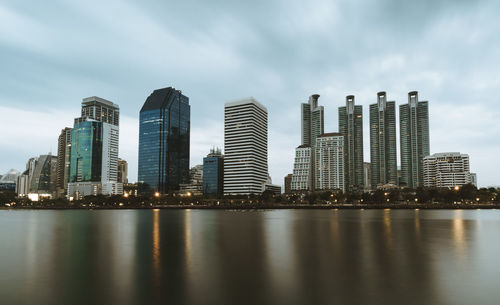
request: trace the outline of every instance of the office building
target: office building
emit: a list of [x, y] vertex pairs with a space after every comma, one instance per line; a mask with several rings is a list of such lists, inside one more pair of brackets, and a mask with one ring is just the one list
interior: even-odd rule
[[416, 188], [424, 185], [423, 168], [423, 159], [430, 154], [429, 125], [429, 113], [427, 101], [419, 101], [417, 91], [413, 91], [408, 93], [408, 104], [400, 105], [400, 128], [401, 178], [399, 182], [400, 186], [406, 186], [410, 188]]
[[339, 133], [328, 133], [317, 136], [315, 148], [315, 156], [316, 166], [315, 164], [316, 178], [316, 190], [340, 190], [345, 191], [344, 155], [344, 137]]
[[458, 152], [449, 152], [447, 153], [438, 153], [425, 157], [423, 161], [423, 166], [424, 186], [427, 187], [448, 188], [452, 188], [456, 186], [460, 186], [471, 183], [471, 178], [469, 156], [466, 154], [461, 154]]
[[471, 173], [470, 176], [471, 180], [470, 183], [474, 185], [476, 187], [478, 187], [477, 180], [477, 174], [475, 173]]
[[291, 185], [291, 190], [294, 192], [300, 191], [299, 192], [311, 191], [314, 189], [313, 186], [314, 181], [312, 179], [314, 167], [312, 163], [312, 150], [310, 146], [306, 145], [302, 145], [297, 147], [295, 151], [294, 167], [292, 176]]
[[188, 183], [182, 184], [179, 185], [179, 194], [189, 196], [199, 196], [203, 195], [203, 165], [196, 165], [190, 169], [189, 174], [190, 178]]
[[210, 152], [203, 160], [203, 195], [222, 197], [224, 190], [224, 157], [222, 154], [220, 149], [216, 148], [210, 150]]
[[339, 131], [344, 137], [344, 156], [345, 184], [346, 191], [361, 191], [364, 189], [363, 168], [363, 113], [361, 105], [355, 105], [355, 98], [352, 94], [346, 97], [346, 106], [339, 107], [338, 111], [339, 115]]
[[56, 197], [58, 198], [65, 197], [69, 180], [70, 170], [71, 146], [71, 142], [72, 128], [63, 128], [58, 138], [57, 166], [56, 173]]
[[224, 118], [224, 193], [228, 195], [257, 194], [262, 194], [268, 175], [268, 116], [266, 107], [265, 107], [253, 98], [248, 98], [231, 102], [225, 103]]
[[291, 186], [293, 174], [289, 174], [284, 177], [284, 193], [286, 194], [290, 194], [291, 192]]
[[394, 185], [398, 185], [397, 176], [396, 125], [396, 107], [394, 101], [387, 101], [386, 92], [377, 92], [377, 103], [370, 105], [370, 139], [371, 173], [371, 188], [375, 189], [379, 186], [390, 184]]
[[140, 194], [152, 194], [158, 192], [162, 194], [171, 193], [179, 190], [179, 185], [189, 183], [190, 130], [190, 111], [189, 98], [174, 88], [170, 87], [156, 90], [147, 98], [140, 112], [139, 143], [138, 178]]
[[118, 159], [118, 182], [125, 184], [128, 184], [128, 163], [127, 161], [122, 159]]
[[76, 199], [91, 195], [111, 195], [122, 194], [123, 190], [123, 185], [118, 182], [119, 123], [119, 106], [107, 100], [95, 96], [83, 99], [82, 104], [81, 117], [75, 118], [74, 125], [71, 136], [71, 145], [70, 170], [67, 197], [71, 199]]

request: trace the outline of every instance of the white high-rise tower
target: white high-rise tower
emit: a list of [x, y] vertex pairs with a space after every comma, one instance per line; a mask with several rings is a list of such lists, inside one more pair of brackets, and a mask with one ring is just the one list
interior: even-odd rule
[[249, 98], [225, 103], [224, 117], [224, 193], [236, 195], [239, 194], [259, 194], [263, 192], [266, 181], [268, 177], [268, 137], [267, 139], [268, 120], [267, 109], [261, 104], [253, 98]]

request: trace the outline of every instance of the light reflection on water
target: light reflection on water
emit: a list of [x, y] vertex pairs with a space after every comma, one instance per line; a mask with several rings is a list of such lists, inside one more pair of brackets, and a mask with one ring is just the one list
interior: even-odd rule
[[0, 273], [0, 300], [2, 304], [144, 304], [169, 301], [174, 304], [406, 304], [498, 304], [500, 293], [496, 283], [500, 268], [497, 262], [499, 255], [500, 211], [436, 210], [288, 210], [262, 211], [162, 210], [92, 211], [4, 211], [0, 212]]

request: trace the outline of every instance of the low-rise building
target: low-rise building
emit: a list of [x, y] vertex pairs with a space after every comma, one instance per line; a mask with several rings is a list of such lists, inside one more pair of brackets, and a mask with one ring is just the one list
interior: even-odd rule
[[444, 153], [438, 153], [425, 157], [423, 161], [424, 182], [424, 186], [429, 187], [448, 188], [452, 188], [456, 186], [461, 186], [465, 184], [471, 183], [471, 179], [469, 157], [467, 154], [462, 154], [458, 152], [448, 152]]

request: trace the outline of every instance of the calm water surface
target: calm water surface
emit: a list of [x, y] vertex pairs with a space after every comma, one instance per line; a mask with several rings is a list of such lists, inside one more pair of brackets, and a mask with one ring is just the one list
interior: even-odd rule
[[0, 218], [0, 304], [321, 304], [500, 304], [500, 210], [441, 210], [295, 210], [249, 211], [196, 210], [16, 211], [1, 210]]

